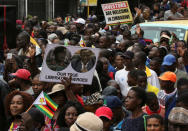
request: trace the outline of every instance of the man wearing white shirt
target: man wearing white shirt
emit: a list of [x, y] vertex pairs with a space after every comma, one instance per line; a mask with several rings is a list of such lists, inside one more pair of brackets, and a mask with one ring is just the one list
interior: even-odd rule
[[125, 68], [122, 69], [116, 72], [115, 76], [115, 80], [116, 80], [120, 87], [121, 93], [123, 96], [127, 96], [127, 94], [130, 88], [127, 82], [127, 78], [129, 71], [133, 70], [134, 68], [132, 61], [133, 57], [134, 57], [134, 53], [130, 51], [128, 51], [124, 53], [124, 58], [125, 62], [124, 65], [125, 63]]

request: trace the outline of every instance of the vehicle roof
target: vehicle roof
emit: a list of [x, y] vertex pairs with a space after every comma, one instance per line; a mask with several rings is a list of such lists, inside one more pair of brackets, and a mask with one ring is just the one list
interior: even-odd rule
[[162, 27], [172, 27], [179, 28], [188, 29], [188, 20], [170, 20], [172, 21], [168, 20], [170, 21], [158, 21], [150, 22], [142, 23], [139, 25], [143, 26], [147, 26]]

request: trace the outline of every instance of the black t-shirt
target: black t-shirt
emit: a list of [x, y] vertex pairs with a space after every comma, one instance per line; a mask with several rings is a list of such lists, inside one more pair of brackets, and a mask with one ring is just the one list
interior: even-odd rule
[[147, 114], [143, 113], [144, 114], [139, 117], [134, 119], [131, 118], [131, 114], [124, 119], [122, 126], [122, 131], [145, 131], [144, 122], [144, 116]]

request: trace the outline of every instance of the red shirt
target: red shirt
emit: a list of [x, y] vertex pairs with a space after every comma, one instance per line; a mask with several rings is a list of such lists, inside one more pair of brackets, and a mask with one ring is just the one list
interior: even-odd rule
[[145, 106], [142, 108], [143, 112], [147, 113], [148, 115], [157, 114], [163, 117], [164, 119], [165, 113], [165, 107], [161, 105], [159, 105], [159, 109], [155, 112], [151, 111], [149, 107], [150, 106]]

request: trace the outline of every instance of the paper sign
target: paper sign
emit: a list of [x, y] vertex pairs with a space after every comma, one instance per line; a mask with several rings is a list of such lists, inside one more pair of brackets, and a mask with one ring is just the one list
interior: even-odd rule
[[132, 23], [133, 21], [132, 15], [130, 10], [129, 5], [127, 1], [123, 1], [121, 2], [117, 2], [113, 3], [103, 4], [101, 5], [102, 7], [105, 18], [106, 24], [110, 25], [114, 25], [119, 23], [123, 24], [124, 23]]
[[92, 83], [93, 76], [100, 49], [94, 48], [71, 46], [65, 46], [57, 44], [48, 44], [46, 49], [42, 67], [43, 67], [41, 72], [40, 75], [40, 79], [41, 81], [50, 82], [62, 82], [60, 81], [64, 78], [62, 77], [68, 77], [72, 76], [72, 83], [79, 84], [88, 84], [88, 85]]

